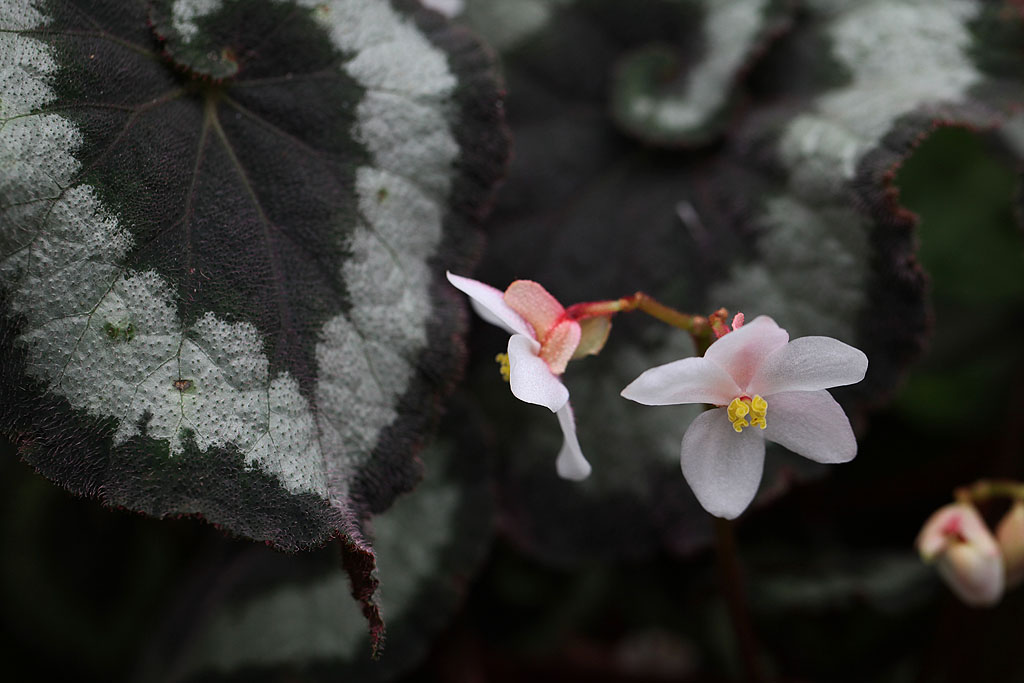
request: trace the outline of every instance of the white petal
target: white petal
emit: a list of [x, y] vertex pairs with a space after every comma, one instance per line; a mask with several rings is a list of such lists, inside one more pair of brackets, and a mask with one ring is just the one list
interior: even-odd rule
[[693, 421], [682, 440], [681, 465], [683, 474], [702, 506], [711, 514], [728, 519], [734, 519], [746, 509], [756, 494], [762, 477], [765, 448], [761, 430], [748, 428], [737, 434], [729, 421], [726, 408], [718, 408], [703, 413]]
[[734, 380], [741, 388], [745, 388], [765, 358], [786, 344], [789, 339], [788, 333], [777, 325], [773, 319], [767, 316], [760, 316], [753, 321], [727, 334], [711, 344], [704, 357], [716, 363], [728, 372]]
[[512, 392], [517, 398], [525, 402], [545, 406], [554, 413], [567, 403], [569, 396], [568, 390], [552, 372], [546, 362], [538, 356], [540, 344], [530, 337], [522, 335], [514, 335], [509, 339], [508, 350], [510, 369], [510, 384]]
[[591, 472], [591, 466], [585, 458], [577, 439], [573, 412], [570, 404], [568, 402], [556, 412], [564, 437], [564, 441], [556, 462], [556, 469], [560, 477], [574, 481], [580, 481], [587, 478]]
[[796, 453], [817, 462], [829, 464], [846, 462], [853, 459], [857, 451], [857, 443], [848, 419], [842, 408], [826, 390], [809, 392], [794, 392], [775, 394], [768, 397], [768, 403], [764, 436], [768, 440], [778, 443]]
[[740, 389], [725, 370], [715, 363], [704, 358], [686, 358], [646, 370], [620, 393], [623, 397], [646, 405], [666, 405], [688, 403], [705, 403], [725, 405], [740, 394]]
[[447, 272], [447, 278], [451, 284], [470, 297], [472, 306], [475, 312], [488, 323], [501, 327], [511, 334], [520, 334], [536, 338], [533, 328], [514, 310], [505, 303], [502, 291], [481, 282]]
[[767, 396], [777, 393], [795, 391], [813, 391], [857, 383], [864, 378], [869, 361], [863, 352], [836, 339], [822, 336], [809, 336], [793, 340], [767, 357], [758, 369], [750, 383], [747, 393]]

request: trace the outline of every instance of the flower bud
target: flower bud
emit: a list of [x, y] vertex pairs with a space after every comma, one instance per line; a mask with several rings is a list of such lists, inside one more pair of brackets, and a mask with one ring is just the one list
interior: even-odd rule
[[1024, 582], [1024, 501], [1018, 499], [998, 525], [996, 531], [996, 538], [1003, 556], [1006, 587], [1012, 587]]
[[916, 545], [925, 562], [935, 562], [940, 575], [963, 602], [973, 606], [986, 606], [995, 604], [1001, 598], [1004, 588], [1004, 566], [999, 546], [975, 507], [969, 503], [954, 503], [941, 508], [933, 514], [925, 524], [917, 538]]

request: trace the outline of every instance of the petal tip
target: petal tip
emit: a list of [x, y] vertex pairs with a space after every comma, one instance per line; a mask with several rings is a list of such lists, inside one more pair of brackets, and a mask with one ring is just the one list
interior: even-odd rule
[[556, 460], [556, 470], [559, 476], [565, 479], [573, 481], [581, 481], [589, 476], [591, 472], [591, 466], [584, 456], [580, 447], [576, 436], [575, 421], [571, 406], [567, 402], [565, 406], [557, 411], [557, 416], [564, 438], [562, 447]]
[[645, 371], [620, 391], [620, 396], [643, 405], [654, 405], [647, 396], [649, 392], [644, 388], [647, 386], [651, 371], [655, 369], [652, 368]]
[[706, 512], [715, 517], [730, 521], [737, 519], [749, 506], [749, 504], [738, 510], [729, 506], [721, 507], [714, 505], [707, 505], [704, 501], [700, 501]]
[[845, 463], [850, 462], [855, 459], [858, 452], [857, 446], [855, 441], [853, 449], [847, 454], [842, 452], [834, 463], [835, 464], [841, 464]]
[[591, 465], [585, 460], [579, 460], [570, 456], [566, 456], [560, 455], [556, 461], [556, 470], [559, 476], [563, 479], [579, 482], [588, 478], [592, 471]]

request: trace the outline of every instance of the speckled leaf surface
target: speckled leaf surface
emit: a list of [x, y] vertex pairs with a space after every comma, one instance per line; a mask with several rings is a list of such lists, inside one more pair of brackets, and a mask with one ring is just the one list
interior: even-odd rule
[[[369, 526], [378, 557], [382, 607], [388, 626], [387, 648], [379, 662], [369, 659], [365, 622], [348, 595], [348, 580], [338, 566], [337, 550], [330, 548], [297, 556], [286, 556], [260, 548], [248, 548], [198, 572], [178, 603], [179, 614], [168, 622], [149, 659], [144, 679], [156, 681], [216, 681], [355, 680], [368, 682], [387, 680], [414, 667], [426, 653], [429, 644], [448, 620], [489, 544], [493, 528], [494, 499], [489, 486], [490, 464], [486, 458], [460, 459], [456, 443], [463, 438], [462, 448], [472, 448], [481, 442], [478, 433], [468, 439], [464, 427], [460, 438], [451, 428], [421, 452], [427, 475], [413, 493], [399, 498], [389, 510], [373, 518]], [[189, 634], [182, 636], [173, 624], [189, 624]]]
[[[915, 145], [939, 125], [994, 127], [1024, 94], [1021, 84], [1020, 11], [1008, 5], [968, 1], [806, 2], [788, 4], [789, 16], [775, 15], [789, 28], [739, 76], [744, 99], [717, 143], [684, 151], [667, 139], [663, 149], [624, 136], [612, 113], [621, 59], [663, 41], [664, 17], [686, 3], [649, 1], [630, 5], [635, 20], [621, 22], [617, 3], [596, 1], [516, 3], [481, 0], [469, 4], [466, 19], [501, 46], [509, 87], [508, 113], [518, 150], [498, 206], [487, 257], [478, 277], [497, 285], [522, 277], [539, 280], [564, 303], [622, 296], [641, 289], [682, 310], [705, 313], [722, 306], [754, 316], [769, 313], [794, 336], [831, 335], [864, 349], [871, 361], [867, 379], [856, 387], [835, 391], [858, 427], [864, 427], [865, 409], [886, 399], [919, 352], [928, 328], [924, 275], [914, 261], [914, 216], [901, 208], [891, 178]], [[617, 393], [644, 369], [694, 352], [685, 336], [650, 320], [618, 320], [602, 356], [573, 363], [566, 374], [583, 447], [595, 471], [581, 486], [557, 480], [552, 465], [560, 435], [542, 411], [516, 404], [501, 385], [492, 359], [499, 335], [483, 328], [473, 342], [480, 350], [473, 381], [503, 428], [505, 527], [522, 545], [549, 559], [571, 563], [587, 557], [645, 555], [663, 546], [683, 553], [705, 543], [710, 526], [679, 473], [679, 442], [696, 410], [684, 406], [649, 408], [619, 400]], [[763, 503], [798, 480], [819, 475], [823, 468], [779, 449], [769, 452], [760, 498]], [[480, 17], [509, 17], [493, 34]]]
[[238, 534], [286, 549], [314, 546], [340, 534], [357, 595], [367, 601], [374, 589], [372, 549], [363, 537], [362, 520], [414, 485], [421, 473], [415, 453], [458, 369], [463, 308], [441, 283], [446, 268], [465, 268], [477, 244], [475, 230], [507, 153], [492, 63], [473, 37], [411, 1], [136, 0], [132, 1], [2, 0], [0, 4], [0, 290], [2, 297], [0, 426], [36, 468], [73, 491], [156, 516], [195, 514]]

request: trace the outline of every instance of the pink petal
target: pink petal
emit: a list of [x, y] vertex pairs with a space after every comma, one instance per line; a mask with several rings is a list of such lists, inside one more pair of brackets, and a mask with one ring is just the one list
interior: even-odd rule
[[510, 284], [503, 295], [505, 303], [522, 316], [535, 330], [537, 338], [543, 342], [553, 327], [563, 318], [565, 311], [562, 305], [540, 284], [530, 280], [517, 280]]
[[966, 503], [950, 503], [940, 508], [930, 516], [920, 531], [915, 544], [923, 559], [930, 562], [954, 543], [965, 542], [979, 546], [989, 553], [999, 554], [997, 542], [974, 505]]
[[552, 372], [546, 362], [538, 356], [540, 344], [530, 337], [523, 335], [514, 335], [509, 339], [508, 350], [510, 369], [510, 386], [513, 394], [519, 399], [525, 402], [545, 406], [554, 413], [567, 403], [569, 396], [568, 390]]
[[836, 339], [822, 336], [808, 336], [793, 340], [767, 357], [752, 378], [747, 390], [750, 395], [759, 394], [766, 397], [780, 392], [803, 391], [813, 391], [857, 383], [864, 378], [869, 361], [863, 352]]
[[446, 272], [447, 277], [451, 284], [470, 297], [472, 306], [475, 312], [488, 323], [501, 327], [511, 334], [520, 334], [535, 338], [534, 331], [526, 321], [514, 310], [504, 302], [504, 293], [497, 289], [478, 281]]
[[826, 390], [809, 392], [792, 392], [776, 394], [767, 397], [767, 426], [763, 433], [766, 439], [779, 444], [800, 455], [817, 462], [831, 464], [846, 462], [854, 458], [857, 452], [857, 443], [848, 419], [842, 408]]
[[725, 407], [703, 412], [693, 422], [682, 439], [681, 464], [683, 474], [702, 506], [711, 514], [733, 520], [745, 510], [756, 495], [762, 477], [765, 449], [764, 442], [759, 429], [746, 428], [740, 433], [735, 432], [729, 421]]
[[740, 389], [727, 372], [714, 362], [697, 356], [676, 361], [647, 370], [620, 392], [623, 397], [647, 405], [666, 405], [686, 403], [707, 403], [724, 406], [740, 394]]
[[547, 363], [552, 372], [557, 375], [564, 373], [568, 362], [573, 357], [580, 342], [582, 332], [580, 324], [572, 320], [564, 319], [553, 327], [546, 336], [541, 345], [540, 355]]
[[591, 474], [591, 467], [583, 454], [577, 439], [573, 412], [570, 404], [568, 402], [556, 412], [564, 438], [564, 442], [556, 461], [556, 469], [560, 477], [574, 481], [580, 481], [586, 479]]
[[788, 342], [789, 338], [788, 333], [777, 325], [774, 320], [767, 316], [760, 316], [753, 321], [725, 335], [711, 344], [704, 357], [714, 362], [727, 371], [739, 387], [745, 388], [765, 358]]

